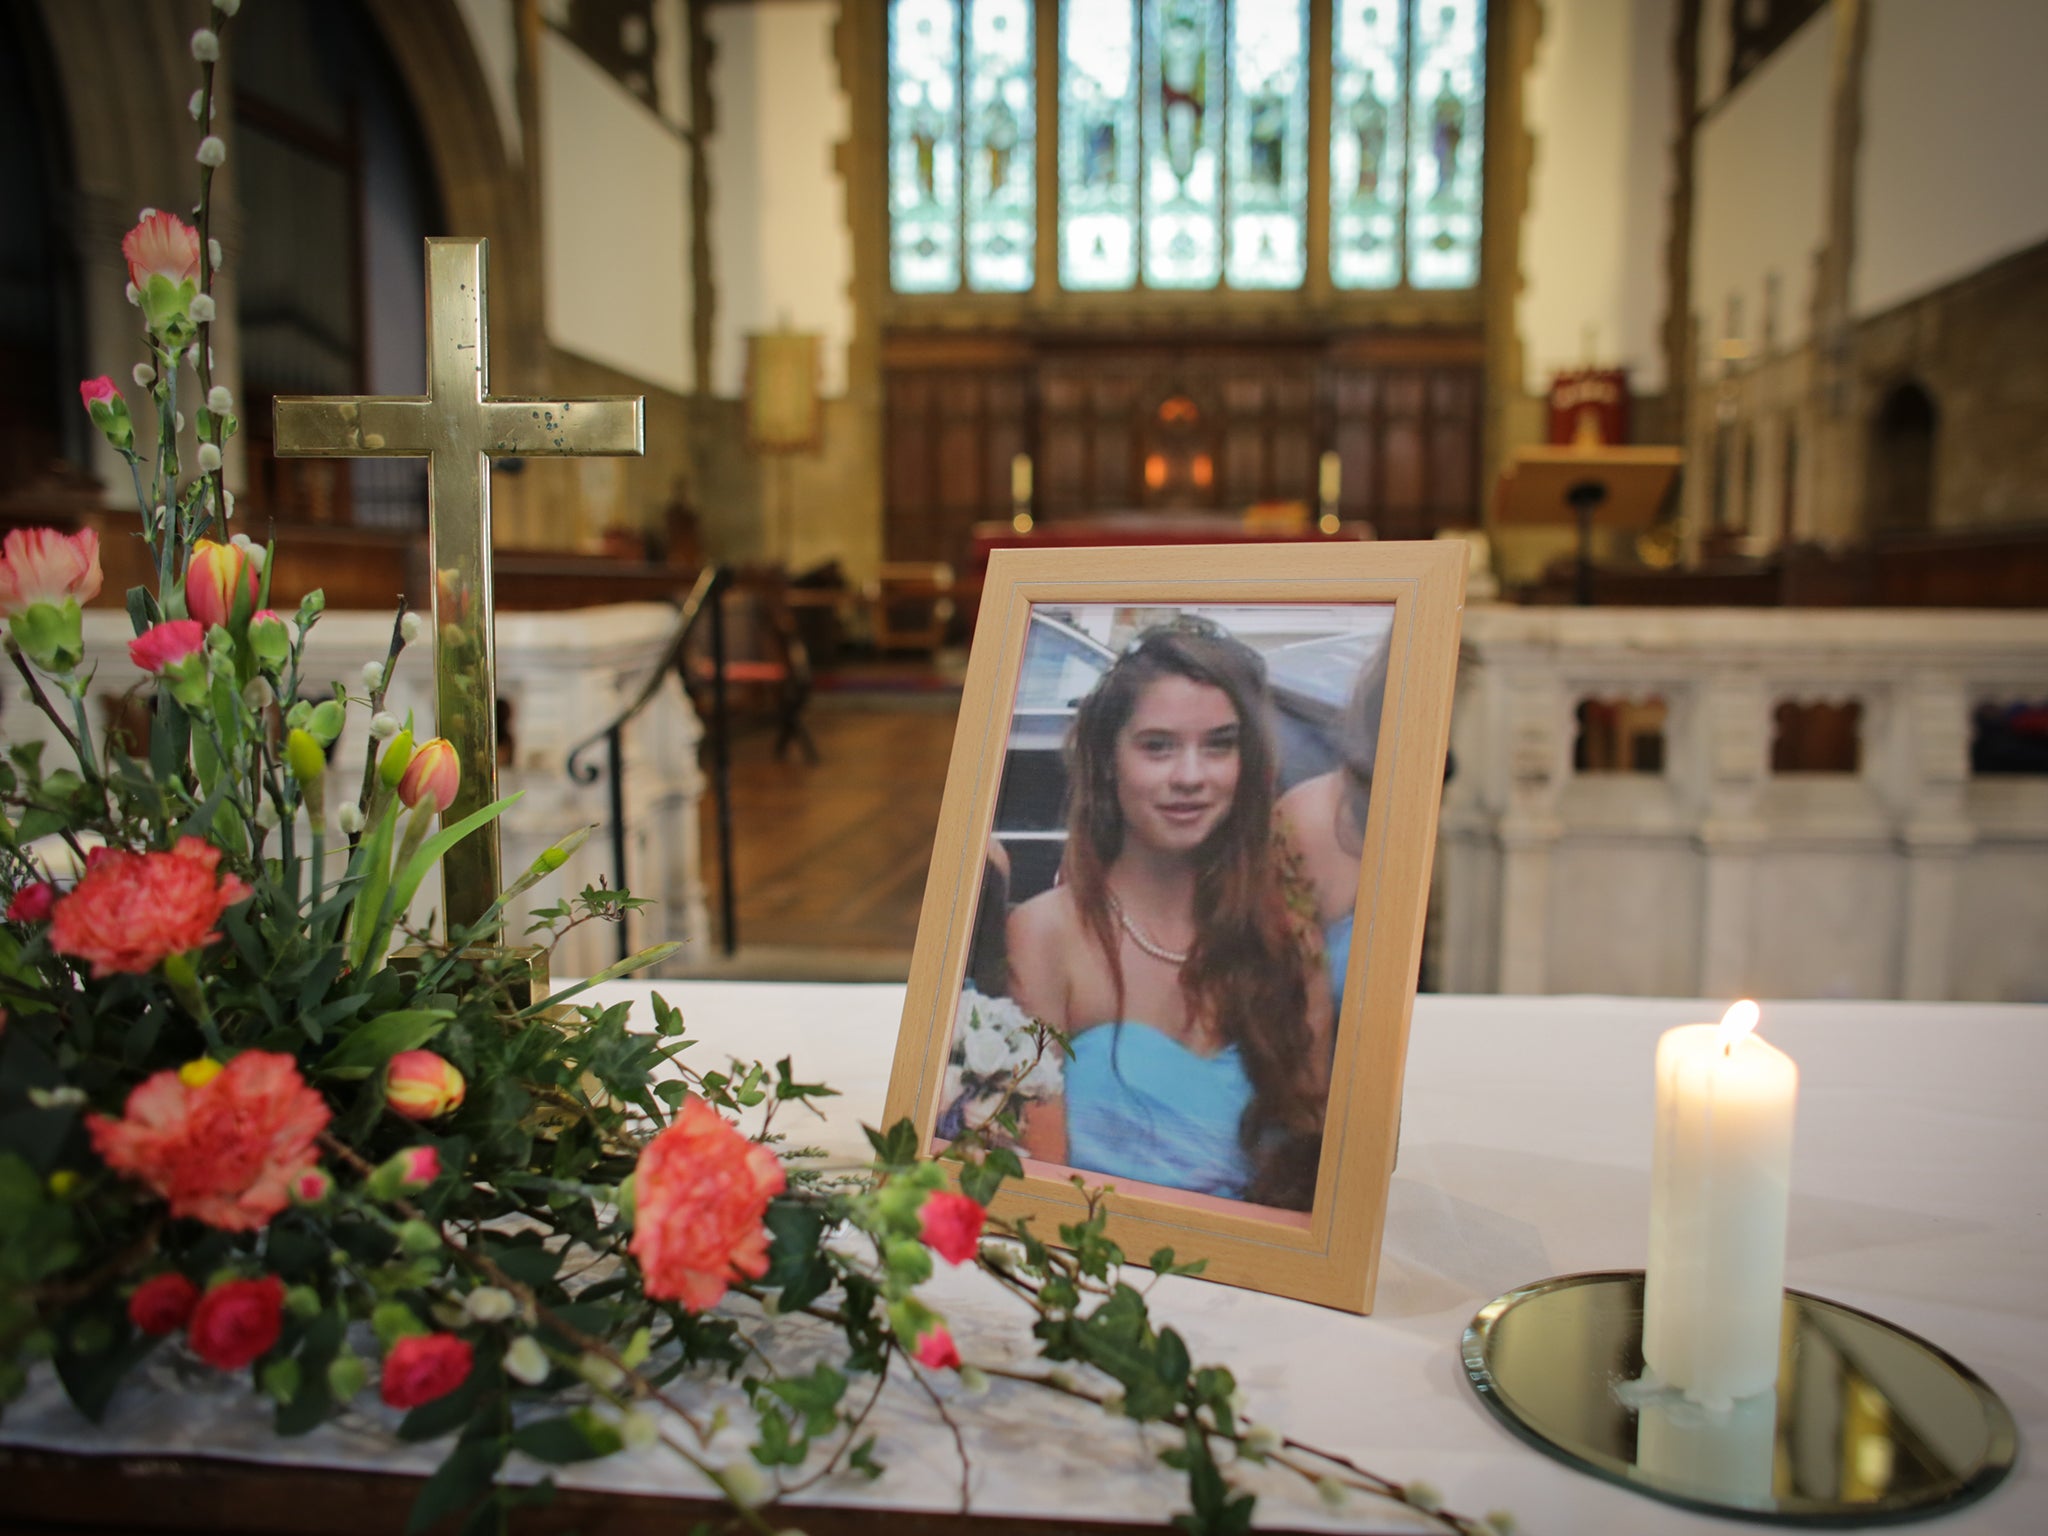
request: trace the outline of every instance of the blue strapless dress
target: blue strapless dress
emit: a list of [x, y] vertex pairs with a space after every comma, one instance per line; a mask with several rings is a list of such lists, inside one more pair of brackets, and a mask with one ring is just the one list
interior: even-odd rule
[[1236, 1045], [1211, 1056], [1201, 1056], [1148, 1024], [1120, 1021], [1091, 1028], [1074, 1037], [1063, 1077], [1069, 1165], [1092, 1172], [1234, 1199], [1243, 1199], [1251, 1171], [1238, 1132], [1253, 1090]]
[[1329, 969], [1334, 1015], [1341, 1011], [1353, 937], [1355, 913], [1347, 912], [1324, 928], [1325, 951]]

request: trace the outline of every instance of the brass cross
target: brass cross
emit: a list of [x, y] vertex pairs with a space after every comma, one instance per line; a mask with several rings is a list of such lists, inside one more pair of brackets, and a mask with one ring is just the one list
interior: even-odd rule
[[[495, 799], [497, 753], [489, 464], [490, 456], [638, 455], [644, 451], [644, 401], [634, 396], [562, 401], [491, 398], [488, 384], [485, 243], [482, 239], [429, 238], [427, 244], [427, 392], [424, 396], [280, 398], [275, 401], [275, 452], [281, 457], [425, 456], [429, 461], [430, 544], [435, 575], [436, 727], [459, 752], [463, 769], [460, 790], [443, 820], [450, 824]], [[495, 822], [450, 850], [443, 863], [445, 924], [452, 933], [482, 917], [502, 888], [498, 829]]]

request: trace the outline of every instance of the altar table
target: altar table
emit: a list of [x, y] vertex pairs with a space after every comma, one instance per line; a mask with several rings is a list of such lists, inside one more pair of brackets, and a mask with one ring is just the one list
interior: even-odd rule
[[[1677, 1000], [1423, 996], [1415, 1008], [1402, 1133], [1374, 1315], [1360, 1318], [1188, 1279], [1162, 1281], [1151, 1294], [1156, 1318], [1181, 1330], [1198, 1361], [1224, 1361], [1237, 1371], [1254, 1417], [1396, 1477], [1428, 1479], [1462, 1513], [1509, 1508], [1527, 1533], [1702, 1533], [1738, 1530], [1569, 1471], [1531, 1450], [1496, 1424], [1462, 1379], [1459, 1335], [1476, 1309], [1501, 1292], [1554, 1273], [1642, 1266], [1647, 1244], [1654, 1041], [1662, 1027], [1719, 1016], [1721, 1005]], [[1944, 1347], [1984, 1376], [2015, 1412], [2022, 1444], [2016, 1470], [1986, 1500], [1929, 1525], [1954, 1536], [2048, 1530], [2048, 1477], [2037, 1458], [2048, 1416], [2048, 1007], [1765, 1001], [1763, 1031], [1802, 1068], [1787, 1283], [1875, 1313]], [[429, 1470], [442, 1451], [386, 1441], [379, 1406], [297, 1443], [264, 1439], [267, 1417], [242, 1380], [191, 1396], [131, 1387], [99, 1430], [78, 1420], [46, 1378], [0, 1419], [0, 1528], [45, 1530], [398, 1530], [410, 1491], [401, 1480], [362, 1474]], [[979, 1401], [950, 1398], [971, 1454], [971, 1510], [1046, 1532], [1109, 1520], [1162, 1524], [1181, 1507], [1179, 1484], [1134, 1425], [1000, 1381]], [[850, 1159], [865, 1151], [858, 1124], [879, 1119], [903, 990], [900, 986], [661, 983], [701, 1042], [696, 1059], [795, 1057], [800, 1080], [827, 1080], [843, 1092], [805, 1138]], [[884, 1396], [879, 1483], [831, 1480], [777, 1517], [810, 1530], [923, 1531], [944, 1528], [960, 1509], [962, 1469], [930, 1404], [908, 1387]], [[535, 1529], [680, 1531], [700, 1485], [660, 1451], [567, 1469], [562, 1485], [630, 1496], [593, 1502], [572, 1494]], [[1026, 1363], [1029, 1319], [990, 1283], [943, 1267], [932, 1291], [973, 1360]], [[1284, 1482], [1261, 1479], [1261, 1527], [1398, 1531], [1416, 1528], [1400, 1508], [1357, 1501], [1335, 1514]], [[598, 995], [645, 998], [648, 984], [616, 984]], [[287, 1459], [316, 1470], [249, 1466]]]

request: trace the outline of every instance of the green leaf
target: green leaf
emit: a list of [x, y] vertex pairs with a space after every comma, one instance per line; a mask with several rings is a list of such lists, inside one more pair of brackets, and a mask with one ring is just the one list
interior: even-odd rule
[[422, 1046], [439, 1032], [454, 1015], [453, 1010], [424, 1008], [400, 1010], [384, 1014], [350, 1031], [322, 1061], [320, 1069], [325, 1075], [345, 1079], [358, 1079], [370, 1076], [396, 1054]]
[[598, 1458], [610, 1453], [610, 1449], [594, 1445], [578, 1416], [568, 1415], [525, 1425], [512, 1435], [512, 1448], [540, 1461], [552, 1464], [563, 1464]]
[[448, 1516], [487, 1495], [507, 1453], [507, 1442], [501, 1438], [486, 1438], [461, 1442], [426, 1483], [412, 1507], [406, 1528], [406, 1536], [420, 1536]]
[[878, 1437], [869, 1436], [853, 1449], [848, 1462], [850, 1468], [870, 1480], [878, 1479], [887, 1469], [873, 1458], [873, 1453]]
[[918, 1138], [914, 1123], [906, 1117], [893, 1124], [885, 1134], [863, 1125], [863, 1130], [875, 1153], [878, 1162], [888, 1166], [905, 1166], [917, 1160]]

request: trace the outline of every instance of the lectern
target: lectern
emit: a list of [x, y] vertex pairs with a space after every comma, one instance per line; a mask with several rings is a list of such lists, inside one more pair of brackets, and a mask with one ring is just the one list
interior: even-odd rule
[[1683, 458], [1682, 449], [1669, 446], [1531, 446], [1518, 449], [1501, 482], [1495, 516], [1497, 526], [1577, 524], [1578, 536], [1576, 596], [1579, 605], [1591, 605], [1591, 534], [1595, 526], [1643, 531], [1653, 525]]

